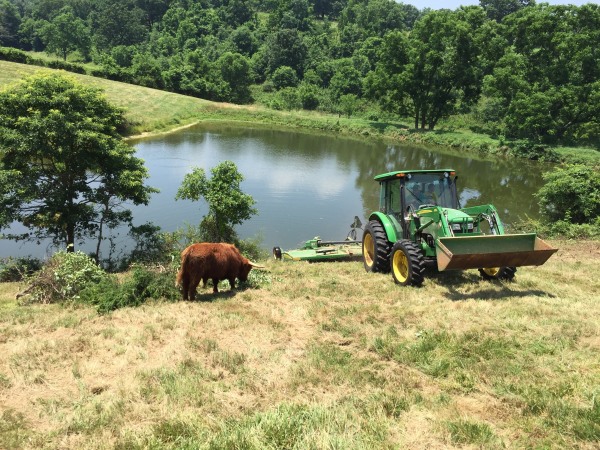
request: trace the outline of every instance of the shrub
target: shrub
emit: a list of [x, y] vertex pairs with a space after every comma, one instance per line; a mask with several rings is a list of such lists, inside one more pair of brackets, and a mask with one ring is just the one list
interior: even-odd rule
[[545, 183], [536, 195], [542, 210], [549, 222], [564, 221], [564, 220], [578, 224], [590, 223], [596, 220], [600, 215], [600, 172], [597, 167], [581, 165], [575, 165], [564, 168], [560, 168], [543, 175]]
[[47, 63], [47, 66], [54, 69], [59, 69], [80, 74], [85, 74], [86, 72], [85, 68], [80, 65], [58, 60], [52, 60]]
[[91, 285], [81, 292], [80, 298], [82, 302], [96, 306], [98, 312], [102, 314], [124, 307], [132, 307], [141, 305], [151, 298], [156, 299], [178, 300], [179, 292], [175, 285], [176, 272], [173, 268], [165, 269], [159, 269], [146, 266], [135, 266], [131, 272], [131, 276], [121, 283], [114, 276], [105, 278], [99, 283]]
[[303, 108], [307, 110], [314, 110], [318, 108], [320, 102], [319, 99], [319, 88], [314, 85], [303, 83], [298, 89], [299, 98]]
[[511, 146], [510, 153], [514, 156], [535, 160], [550, 162], [556, 162], [560, 161], [560, 157], [558, 153], [551, 149], [546, 148], [545, 146], [524, 140], [522, 141], [517, 141]]
[[5, 47], [0, 47], [0, 60], [4, 60], [6, 61], [27, 64], [31, 64], [31, 57], [26, 53], [22, 51], [13, 48]]
[[29, 286], [25, 292], [31, 302], [52, 303], [78, 299], [80, 292], [91, 285], [99, 283], [107, 278], [106, 272], [97, 265], [92, 258], [81, 252], [70, 252], [61, 251], [56, 253], [47, 261], [39, 272], [30, 279]]
[[302, 105], [299, 98], [298, 93], [296, 88], [287, 87], [280, 90], [277, 94], [272, 104], [273, 109], [278, 109], [291, 110], [300, 109]]
[[283, 88], [290, 87], [295, 87], [298, 83], [298, 78], [296, 72], [291, 67], [287, 66], [279, 66], [274, 72], [271, 77], [272, 83], [275, 89], [279, 90]]
[[570, 239], [590, 239], [594, 240], [600, 238], [600, 218], [597, 218], [595, 222], [587, 224], [575, 224], [568, 221], [562, 220], [551, 222], [529, 219], [524, 220], [511, 224], [510, 228], [510, 232], [519, 233], [528, 233], [535, 232], [543, 238]]

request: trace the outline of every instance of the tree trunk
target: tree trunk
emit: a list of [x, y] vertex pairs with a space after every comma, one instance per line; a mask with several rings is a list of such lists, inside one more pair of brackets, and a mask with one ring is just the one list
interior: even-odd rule
[[99, 225], [98, 239], [97, 241], [95, 259], [96, 264], [100, 264], [99, 263], [100, 248], [103, 237], [103, 228], [104, 220], [108, 211], [109, 206], [107, 202], [104, 206], [104, 211], [101, 217]]
[[67, 224], [67, 246], [66, 250], [68, 253], [76, 251], [74, 249], [74, 244], [75, 228], [74, 224]]

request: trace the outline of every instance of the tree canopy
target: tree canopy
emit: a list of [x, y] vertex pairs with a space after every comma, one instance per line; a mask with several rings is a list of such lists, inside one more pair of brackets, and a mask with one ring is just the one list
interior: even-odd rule
[[17, 220], [30, 229], [29, 233], [13, 237], [19, 239], [32, 239], [51, 238], [57, 246], [62, 244], [72, 251], [76, 242], [89, 237], [101, 237], [104, 226], [112, 227], [131, 220], [131, 212], [122, 206], [125, 201], [135, 204], [147, 204], [154, 189], [143, 184], [148, 175], [142, 160], [134, 156], [134, 149], [123, 142], [118, 132], [123, 119], [121, 110], [111, 105], [97, 89], [81, 85], [71, 78], [62, 74], [42, 72], [0, 92], [0, 152], [3, 156], [0, 165], [0, 226], [4, 227]]

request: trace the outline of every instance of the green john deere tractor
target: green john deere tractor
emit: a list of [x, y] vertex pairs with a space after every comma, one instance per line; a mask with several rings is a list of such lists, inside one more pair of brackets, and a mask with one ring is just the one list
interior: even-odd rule
[[478, 269], [484, 279], [513, 279], [517, 266], [542, 265], [556, 251], [534, 234], [506, 234], [496, 209], [492, 204], [462, 208], [459, 206], [456, 185], [457, 176], [453, 169], [434, 170], [411, 170], [390, 172], [374, 177], [380, 184], [380, 210], [371, 214], [363, 235], [363, 258], [365, 269], [371, 272], [392, 272], [394, 280], [401, 285], [421, 285], [424, 279], [425, 266], [436, 266], [439, 271], [448, 270]]

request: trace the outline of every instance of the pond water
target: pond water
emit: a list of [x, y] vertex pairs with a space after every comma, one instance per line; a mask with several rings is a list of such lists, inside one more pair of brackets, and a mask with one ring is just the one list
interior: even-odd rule
[[[352, 138], [239, 125], [203, 124], [171, 134], [132, 142], [139, 157], [144, 158], [150, 174], [147, 184], [160, 189], [160, 193], [154, 194], [148, 206], [133, 207], [136, 226], [150, 221], [167, 231], [173, 231], [188, 224], [198, 224], [207, 211], [205, 202], [175, 201], [175, 194], [185, 175], [195, 166], [204, 168], [210, 175], [210, 169], [225, 160], [233, 161], [245, 178], [241, 186], [243, 191], [255, 198], [258, 214], [235, 229], [242, 238], [261, 237], [263, 248], [270, 249], [277, 244], [283, 249], [293, 248], [316, 235], [326, 240], [344, 240], [356, 215], [364, 224], [369, 213], [378, 208], [379, 185], [373, 179], [375, 175], [393, 170], [414, 169], [454, 168], [459, 176], [458, 189], [462, 206], [491, 203], [497, 207], [504, 222], [509, 224], [519, 217], [538, 217], [538, 206], [533, 194], [542, 186], [541, 165], [521, 160], [485, 159], [455, 150], [442, 150], [385, 141], [372, 138]], [[50, 251], [48, 244], [20, 243], [0, 240], [0, 257], [31, 255], [42, 257]], [[127, 246], [126, 232], [115, 238], [119, 246]], [[90, 245], [79, 248], [90, 252], [94, 247]]]

